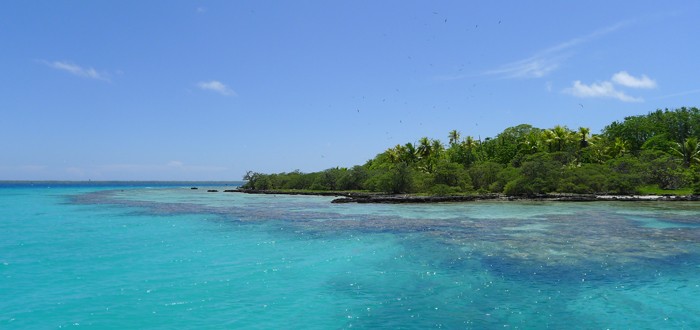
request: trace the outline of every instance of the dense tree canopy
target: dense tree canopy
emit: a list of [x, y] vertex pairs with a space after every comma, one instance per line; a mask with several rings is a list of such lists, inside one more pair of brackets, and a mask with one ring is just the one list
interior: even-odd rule
[[525, 124], [507, 128], [495, 137], [480, 140], [452, 129], [447, 135], [447, 145], [438, 139], [422, 137], [415, 143], [400, 144], [386, 150], [364, 164], [349, 168], [333, 168], [313, 173], [294, 172], [274, 174], [248, 173], [244, 179], [248, 181], [243, 188], [259, 190], [284, 189], [313, 190], [356, 190], [392, 193], [424, 193], [436, 195], [480, 193], [504, 193], [510, 195], [531, 195], [556, 192], [571, 193], [604, 193], [627, 194], [638, 193], [642, 187], [654, 187], [660, 189], [694, 188], [694, 193], [700, 193], [700, 111], [696, 108], [681, 108], [673, 110], [658, 110], [645, 115], [627, 117], [622, 121], [616, 121], [605, 127], [600, 134], [590, 135], [590, 129], [583, 127], [574, 130], [558, 125], [549, 129], [541, 129]]

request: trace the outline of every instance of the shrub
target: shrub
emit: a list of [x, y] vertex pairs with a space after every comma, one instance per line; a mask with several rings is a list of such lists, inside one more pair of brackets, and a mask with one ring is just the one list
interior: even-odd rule
[[645, 183], [658, 185], [662, 189], [677, 189], [690, 183], [692, 179], [687, 177], [684, 169], [680, 160], [676, 159], [665, 153], [658, 151], [643, 151], [640, 157], [642, 159], [643, 179]]
[[584, 164], [579, 167], [572, 167], [568, 168], [563, 172], [563, 176], [558, 186], [557, 191], [565, 193], [599, 193], [607, 191], [607, 180], [610, 170], [605, 166], [597, 164]]
[[429, 192], [431, 195], [442, 196], [456, 195], [456, 194], [460, 193], [460, 188], [451, 186], [444, 184], [437, 184], [433, 186], [432, 186]]
[[456, 188], [455, 191], [466, 191], [471, 190], [472, 187], [469, 175], [462, 165], [453, 162], [445, 161], [441, 161], [436, 166], [433, 173], [431, 174], [432, 180], [432, 185], [444, 185], [450, 187]]
[[552, 192], [556, 190], [562, 171], [562, 166], [560, 162], [552, 158], [550, 154], [538, 153], [527, 158], [523, 163], [519, 170], [521, 177], [512, 189], [523, 191], [527, 194], [536, 194]]
[[[505, 167], [500, 164], [493, 162], [480, 162], [472, 166], [468, 171], [472, 185], [474, 189], [483, 190], [489, 189], [489, 187], [499, 179], [499, 172]], [[498, 192], [502, 191], [502, 187], [506, 184], [504, 182], [498, 190]]]

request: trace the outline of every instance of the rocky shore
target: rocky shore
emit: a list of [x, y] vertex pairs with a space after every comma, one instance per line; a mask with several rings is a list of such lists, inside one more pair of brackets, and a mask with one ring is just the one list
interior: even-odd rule
[[226, 192], [235, 192], [251, 194], [328, 196], [338, 197], [331, 202], [334, 203], [370, 203], [403, 204], [438, 203], [483, 201], [492, 200], [515, 201], [552, 201], [575, 202], [614, 201], [700, 201], [700, 195], [688, 195], [684, 196], [668, 195], [607, 195], [585, 194], [545, 194], [529, 196], [508, 196], [500, 194], [467, 195], [449, 196], [427, 196], [405, 195], [395, 195], [349, 192], [336, 191], [322, 192], [294, 191], [258, 190], [237, 189], [235, 190], [226, 190]]
[[577, 194], [547, 194], [531, 196], [508, 196], [497, 194], [490, 194], [486, 195], [454, 196], [421, 196], [401, 195], [344, 197], [333, 200], [332, 203], [389, 203], [393, 204], [406, 203], [434, 203], [457, 202], [467, 202], [493, 200], [516, 201], [551, 201], [574, 202], [615, 201], [700, 201], [700, 196], [695, 195], [685, 196], [659, 196], [655, 195], [651, 196], [641, 195], [620, 196]]

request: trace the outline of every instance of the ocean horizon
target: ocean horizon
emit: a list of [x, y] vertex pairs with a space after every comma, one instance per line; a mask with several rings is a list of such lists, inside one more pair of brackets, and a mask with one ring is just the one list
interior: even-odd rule
[[85, 327], [170, 329], [175, 328], [451, 328], [484, 329], [595, 328], [700, 329], [700, 204], [692, 202], [609, 202], [581, 203], [489, 201], [422, 205], [331, 204], [332, 197], [214, 193], [199, 188], [228, 189], [240, 185], [241, 181], [117, 181], [101, 182], [53, 181], [0, 181], [0, 293], [0, 327], [12, 329]]

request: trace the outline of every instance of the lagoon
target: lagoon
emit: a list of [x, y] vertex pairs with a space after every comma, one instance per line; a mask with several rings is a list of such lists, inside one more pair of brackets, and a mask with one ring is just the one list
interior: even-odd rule
[[0, 303], [0, 328], [58, 328], [87, 326], [101, 328], [465, 328], [611, 328], [700, 329], [700, 204], [691, 202], [611, 202], [579, 203], [491, 201], [421, 205], [331, 204], [333, 197], [207, 193], [206, 185], [223, 189], [236, 183], [196, 183], [201, 189], [191, 190], [192, 183], [0, 183], [0, 290], [5, 298]]

